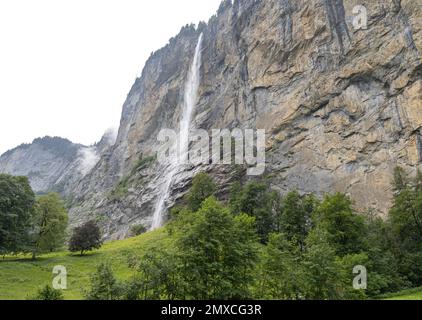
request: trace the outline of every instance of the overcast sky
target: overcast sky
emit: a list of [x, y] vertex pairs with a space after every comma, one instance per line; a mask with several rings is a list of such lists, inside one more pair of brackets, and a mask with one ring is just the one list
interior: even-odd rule
[[89, 144], [96, 142], [107, 128], [118, 126], [122, 105], [136, 77], [140, 75], [144, 64], [150, 53], [164, 46], [172, 36], [176, 35], [183, 25], [207, 20], [218, 8], [220, 0], [0, 0], [0, 154], [22, 143], [29, 143], [35, 138], [47, 135], [64, 137], [78, 143]]

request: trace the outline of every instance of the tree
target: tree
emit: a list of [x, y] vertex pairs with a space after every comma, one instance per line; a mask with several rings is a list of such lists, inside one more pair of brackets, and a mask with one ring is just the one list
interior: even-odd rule
[[99, 249], [102, 245], [100, 229], [97, 224], [93, 221], [89, 221], [81, 226], [74, 229], [73, 234], [69, 242], [69, 250], [72, 252], [78, 252], [82, 255], [87, 251], [91, 251], [95, 249]]
[[177, 251], [171, 245], [165, 248], [157, 247], [150, 248], [140, 259], [130, 263], [130, 267], [136, 271], [135, 275], [126, 285], [125, 299], [132, 300], [140, 300], [165, 299], [169, 300], [182, 299], [184, 296], [184, 282], [180, 275], [180, 257]]
[[322, 203], [320, 204], [313, 217], [313, 221], [314, 225], [323, 228], [327, 231], [327, 238], [330, 244], [335, 250], [337, 255], [342, 256], [349, 254], [359, 253], [366, 248], [364, 248], [365, 242], [365, 229], [364, 216], [353, 213], [351, 199], [345, 195], [340, 193], [337, 193], [333, 195], [327, 195]]
[[397, 193], [398, 193], [405, 189], [409, 186], [409, 178], [407, 174], [404, 169], [398, 166], [394, 168], [393, 181], [393, 190]]
[[53, 288], [48, 285], [46, 285], [46, 286], [40, 289], [32, 300], [64, 300], [63, 294], [62, 291], [53, 289]]
[[10, 253], [27, 252], [31, 243], [30, 241], [33, 230], [31, 224], [34, 217], [34, 210], [35, 196], [26, 177], [16, 177], [4, 174], [0, 174], [0, 254], [3, 255]]
[[260, 268], [260, 274], [258, 294], [258, 298], [262, 299], [293, 300], [297, 300], [304, 296], [303, 289], [305, 286], [304, 280], [305, 273], [303, 268], [302, 257], [296, 244], [289, 242], [284, 234], [271, 234], [269, 240], [268, 245], [265, 247]]
[[422, 172], [418, 167], [416, 175], [414, 182], [415, 187], [416, 191], [417, 191], [421, 192], [422, 190]]
[[85, 294], [85, 298], [88, 300], [120, 300], [122, 296], [122, 287], [116, 279], [109, 263], [102, 263], [98, 265], [97, 270], [90, 278], [90, 288]]
[[187, 200], [189, 208], [193, 211], [199, 210], [203, 201], [214, 194], [216, 190], [216, 186], [211, 176], [205, 173], [199, 173], [194, 177], [192, 186], [187, 196]]
[[280, 198], [277, 192], [272, 192], [266, 184], [255, 182], [250, 182], [240, 189], [239, 190], [239, 185], [232, 187], [233, 192], [231, 196], [230, 205], [231, 212], [236, 215], [243, 213], [255, 217], [257, 232], [262, 243], [266, 243], [268, 240], [269, 234], [275, 231], [277, 216], [280, 210]]
[[33, 255], [33, 259], [35, 259], [37, 253], [47, 252], [55, 250], [62, 247], [64, 245], [65, 233], [68, 221], [68, 213], [59, 195], [55, 193], [51, 193], [37, 199], [35, 210], [36, 214], [35, 219], [34, 245], [32, 251]]
[[296, 190], [287, 194], [282, 201], [282, 211], [279, 224], [279, 231], [287, 237], [287, 240], [292, 242], [296, 245], [300, 247], [301, 251], [303, 251], [305, 246], [305, 240], [311, 228], [311, 216], [317, 205], [317, 200], [312, 196], [308, 196], [302, 197]]
[[330, 245], [328, 238], [328, 234], [326, 230], [317, 227], [311, 231], [306, 240], [307, 251], [304, 255], [305, 282], [305, 298], [312, 300], [323, 300], [338, 299], [340, 298], [339, 294], [340, 270], [336, 261], [336, 256], [335, 251]]
[[131, 227], [131, 235], [134, 236], [138, 236], [147, 232], [147, 228], [143, 225], [142, 224], [138, 224]]
[[389, 218], [389, 223], [394, 241], [395, 256], [397, 257], [400, 274], [410, 280], [414, 286], [418, 286], [422, 285], [422, 201], [422, 192], [416, 190], [409, 187], [403, 190], [395, 196], [394, 204], [390, 211]]
[[181, 261], [181, 276], [186, 284], [186, 299], [222, 299], [245, 298], [250, 295], [249, 287], [253, 279], [253, 269], [257, 259], [257, 248], [254, 218], [241, 214], [235, 217], [214, 198], [211, 197], [204, 201], [201, 209], [196, 212], [187, 214], [183, 212], [179, 213], [177, 219], [172, 225], [172, 231], [176, 238], [176, 247], [179, 252]]

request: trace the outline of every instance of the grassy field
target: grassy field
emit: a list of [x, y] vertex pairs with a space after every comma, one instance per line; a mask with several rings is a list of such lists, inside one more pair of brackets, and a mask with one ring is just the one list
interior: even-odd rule
[[403, 291], [399, 293], [392, 295], [385, 299], [386, 300], [422, 300], [422, 288], [415, 288], [417, 289], [412, 289]]
[[[66, 300], [83, 299], [83, 290], [88, 288], [89, 282], [89, 277], [95, 271], [98, 264], [104, 261], [110, 262], [117, 277], [121, 280], [126, 280], [132, 275], [132, 271], [128, 267], [128, 258], [134, 255], [139, 256], [148, 249], [157, 246], [167, 246], [171, 240], [162, 229], [136, 237], [124, 240], [107, 243], [99, 250], [82, 257], [77, 255], [73, 255], [68, 252], [61, 252], [44, 255], [39, 257], [36, 261], [32, 261], [29, 256], [12, 257], [8, 257], [4, 260], [0, 260], [0, 300], [22, 300], [27, 298], [33, 296], [40, 287], [50, 284], [54, 276], [52, 273], [54, 266], [61, 265], [66, 267], [68, 275], [68, 289], [63, 292]], [[422, 300], [422, 288], [417, 288], [382, 297], [381, 299], [390, 300]]]
[[8, 257], [4, 260], [0, 260], [0, 300], [20, 300], [25, 299], [29, 296], [33, 296], [40, 287], [50, 284], [54, 276], [52, 272], [54, 266], [61, 265], [66, 267], [68, 275], [68, 290], [64, 291], [65, 299], [79, 299], [83, 298], [83, 289], [86, 289], [89, 284], [89, 276], [96, 270], [96, 266], [103, 261], [108, 261], [110, 262], [117, 277], [122, 280], [128, 279], [132, 273], [127, 265], [128, 257], [135, 255], [140, 255], [148, 248], [158, 245], [166, 245], [166, 241], [170, 241], [164, 230], [158, 230], [138, 237], [125, 240], [106, 243], [101, 249], [82, 257], [65, 252], [54, 253], [41, 256], [35, 261], [31, 261], [29, 257]]

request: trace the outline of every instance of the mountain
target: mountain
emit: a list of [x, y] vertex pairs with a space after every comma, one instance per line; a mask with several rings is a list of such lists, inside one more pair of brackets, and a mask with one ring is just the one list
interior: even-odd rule
[[89, 147], [73, 143], [69, 140], [58, 137], [51, 137], [37, 138], [30, 144], [23, 144], [7, 152], [0, 156], [0, 173], [5, 173], [18, 176], [27, 176], [30, 181], [32, 189], [37, 193], [45, 193], [53, 191], [60, 193], [67, 198], [72, 195], [72, 189], [89, 171], [93, 169], [100, 157], [100, 155], [114, 143], [112, 131], [108, 131], [103, 137], [99, 143]]
[[36, 139], [30, 144], [24, 144], [1, 155], [0, 160], [0, 172], [16, 175], [28, 176], [32, 187], [35, 192], [41, 193], [53, 190], [62, 192], [70, 182], [77, 180], [76, 171], [74, 164], [78, 157], [78, 154], [83, 146], [75, 144], [66, 139], [55, 137], [45, 137]]
[[[155, 159], [159, 144], [156, 139], [163, 128], [178, 130], [186, 107], [186, 94], [196, 49], [200, 43], [199, 87], [191, 127], [199, 129], [266, 129], [266, 170], [262, 178], [282, 194], [295, 188], [302, 193], [313, 192], [321, 196], [329, 192], [345, 192], [351, 196], [358, 211], [374, 210], [381, 215], [386, 213], [391, 203], [391, 180], [394, 167], [400, 166], [413, 173], [422, 163], [422, 10], [417, 1], [407, 0], [366, 1], [364, 9], [356, 0], [237, 0], [223, 1], [217, 13], [206, 23], [185, 26], [165, 47], [152, 54], [146, 64], [141, 77], [136, 80], [123, 107], [119, 132], [114, 146], [101, 151], [98, 163], [71, 187], [71, 221], [74, 225], [96, 216], [102, 223], [106, 238], [124, 238], [131, 225], [142, 223], [150, 227], [158, 204], [164, 197], [166, 209], [182, 198], [195, 172], [206, 171], [215, 176], [222, 197], [226, 197], [230, 181], [252, 179], [245, 174], [245, 167], [211, 165], [191, 166], [172, 175], [168, 194], [164, 191], [169, 169]], [[367, 11], [367, 26], [359, 27], [366, 19], [362, 14]]]

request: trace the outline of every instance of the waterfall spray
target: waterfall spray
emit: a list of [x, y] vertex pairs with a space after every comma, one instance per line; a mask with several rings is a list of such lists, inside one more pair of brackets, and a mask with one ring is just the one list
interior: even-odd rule
[[194, 59], [190, 68], [185, 86], [184, 100], [182, 113], [180, 121], [180, 131], [177, 144], [180, 148], [177, 152], [173, 152], [176, 156], [171, 159], [164, 174], [165, 174], [165, 182], [162, 184], [158, 200], [155, 207], [151, 229], [153, 230], [162, 226], [163, 218], [163, 213], [165, 210], [165, 204], [169, 197], [174, 176], [182, 170], [188, 159], [189, 137], [194, 108], [195, 108], [198, 98], [198, 90], [200, 82], [201, 51], [203, 35], [201, 32], [195, 51]]

